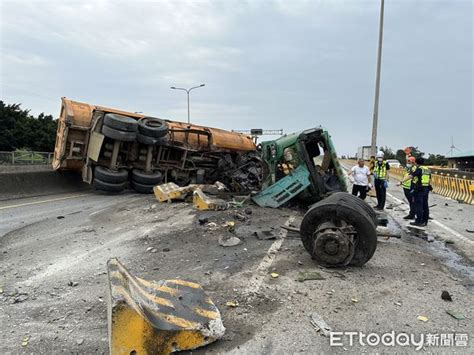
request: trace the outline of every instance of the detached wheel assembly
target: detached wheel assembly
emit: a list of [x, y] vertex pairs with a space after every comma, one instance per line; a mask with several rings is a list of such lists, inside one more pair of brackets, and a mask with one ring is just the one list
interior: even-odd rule
[[348, 200], [342, 195], [338, 197], [328, 198], [317, 203], [306, 213], [301, 224], [300, 233], [304, 247], [317, 262], [326, 267], [339, 267], [347, 265], [362, 266], [372, 257], [376, 249], [377, 241], [376, 228], [373, 220], [361, 206], [350, 198]]

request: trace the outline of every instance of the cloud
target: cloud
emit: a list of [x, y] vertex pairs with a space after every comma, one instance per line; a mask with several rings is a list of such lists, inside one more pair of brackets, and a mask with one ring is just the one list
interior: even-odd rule
[[[341, 153], [354, 153], [357, 146], [369, 144], [373, 103], [379, 6], [377, 1], [219, 1], [7, 1], [0, 4], [1, 63], [0, 86], [2, 98], [11, 102], [21, 102], [33, 111], [58, 114], [61, 96], [98, 104], [149, 113], [168, 118], [186, 119], [185, 93], [169, 90], [170, 86], [193, 86], [205, 82], [206, 86], [191, 93], [192, 115], [201, 123], [227, 128], [283, 128], [288, 132], [321, 124], [329, 128]], [[379, 143], [396, 148], [415, 144], [427, 151], [444, 153], [443, 143], [448, 130], [463, 149], [472, 149], [472, 5], [469, 1], [406, 2], [386, 2], [380, 119]]]

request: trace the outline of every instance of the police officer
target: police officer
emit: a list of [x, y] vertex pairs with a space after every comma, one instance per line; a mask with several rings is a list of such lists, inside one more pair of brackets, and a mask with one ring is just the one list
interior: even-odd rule
[[403, 182], [411, 178], [412, 180], [412, 189], [414, 193], [415, 215], [416, 216], [415, 221], [410, 223], [411, 225], [418, 226], [426, 226], [428, 222], [429, 218], [429, 214], [428, 197], [431, 190], [430, 179], [431, 181], [431, 173], [429, 168], [424, 165], [424, 159], [420, 157], [416, 159], [416, 168], [412, 174], [403, 179]]
[[379, 210], [383, 210], [385, 205], [386, 197], [386, 189], [388, 185], [388, 171], [390, 167], [388, 162], [384, 160], [384, 153], [381, 151], [379, 151], [376, 156], [377, 160], [376, 160], [373, 172], [374, 174], [374, 184], [376, 192], [376, 195], [378, 203], [375, 209]]
[[409, 220], [415, 219], [415, 211], [414, 196], [412, 188], [412, 180], [409, 176], [413, 174], [416, 169], [416, 161], [415, 157], [411, 156], [407, 158], [407, 162], [402, 181], [399, 185], [403, 187], [404, 194], [409, 204], [409, 214], [403, 218]]

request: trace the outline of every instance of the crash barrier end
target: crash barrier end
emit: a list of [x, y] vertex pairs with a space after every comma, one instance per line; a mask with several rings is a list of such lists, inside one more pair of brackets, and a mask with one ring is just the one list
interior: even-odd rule
[[131, 275], [125, 267], [116, 259], [110, 259], [107, 264], [109, 281], [108, 314], [109, 344], [110, 354], [167, 354], [175, 351], [190, 350], [209, 344], [221, 338], [225, 331], [219, 310], [198, 283], [178, 279], [153, 282], [147, 281]]

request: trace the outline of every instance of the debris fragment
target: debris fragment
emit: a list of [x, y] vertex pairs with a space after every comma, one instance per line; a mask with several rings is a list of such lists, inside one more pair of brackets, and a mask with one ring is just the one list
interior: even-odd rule
[[398, 302], [394, 302], [395, 305], [398, 306], [402, 306], [402, 303]]
[[235, 308], [239, 306], [239, 303], [236, 301], [227, 301], [226, 304], [227, 307]]
[[149, 247], [145, 250], [148, 252], [152, 250], [153, 248], [154, 247]]
[[170, 248], [163, 248], [162, 251], [165, 252], [169, 252], [170, 250]]
[[21, 346], [22, 345], [24, 347], [26, 347], [28, 345], [29, 341], [29, 337], [27, 336], [23, 338]]
[[[225, 330], [219, 310], [199, 284], [189, 281], [180, 279], [164, 280], [153, 282], [143, 280], [129, 273], [117, 259], [112, 259], [107, 262], [109, 281], [108, 311], [109, 343], [110, 354], [121, 353], [125, 347], [127, 354], [132, 353], [142, 354], [149, 353], [170, 353], [176, 351], [191, 350], [211, 343], [223, 337]], [[168, 294], [166, 298], [161, 298], [164, 293]]]
[[56, 219], [64, 219], [65, 217], [61, 215], [56, 217], [58, 218]]
[[270, 274], [272, 278], [278, 278], [279, 276], [279, 274], [275, 272], [273, 272]]
[[217, 230], [218, 228], [217, 224], [214, 222], [210, 222], [205, 226], [207, 226], [209, 230]]
[[420, 263], [420, 266], [425, 266], [425, 263]]
[[78, 282], [73, 281], [69, 281], [68, 284], [68, 286], [74, 287], [78, 286]]
[[233, 221], [226, 221], [228, 222], [224, 223], [223, 227], [227, 227], [229, 231], [233, 233], [235, 230], [235, 222]]
[[200, 225], [203, 225], [209, 221], [209, 218], [205, 216], [200, 216], [198, 220]]
[[218, 240], [219, 244], [220, 245], [224, 247], [230, 247], [235, 246], [241, 244], [242, 240], [235, 236], [225, 236], [221, 235]]
[[251, 208], [245, 208], [244, 212], [246, 213], [244, 214], [251, 215], [253, 212]]
[[430, 319], [426, 316], [423, 316], [421, 315], [417, 317], [417, 319], [423, 322], [426, 322]]
[[448, 291], [444, 290], [443, 290], [441, 294], [441, 299], [445, 300], [446, 301], [452, 301], [452, 298]]
[[76, 341], [77, 345], [82, 345], [84, 343], [84, 339], [80, 338], [82, 339], [79, 339]]
[[350, 300], [354, 303], [358, 303], [360, 301], [358, 299], [354, 298], [353, 298]]
[[454, 318], [458, 320], [463, 320], [465, 319], [464, 315], [459, 312], [452, 310], [446, 310], [446, 313], [450, 315]]
[[309, 280], [325, 280], [325, 279], [319, 272], [313, 271], [306, 271], [302, 272], [299, 272], [298, 276], [297, 281], [302, 282]]
[[261, 240], [267, 240], [276, 239], [276, 235], [274, 234], [272, 230], [268, 229], [257, 229], [254, 233], [260, 241]]
[[399, 239], [401, 239], [401, 230], [392, 230], [387, 227], [383, 226], [377, 226], [377, 230], [376, 228], [378, 238], [379, 237], [391, 237]]
[[434, 242], [434, 240], [435, 240], [433, 236], [429, 235], [426, 237], [426, 241], [429, 242]]
[[466, 229], [466, 232], [470, 233], [474, 233], [474, 230], [470, 229]]
[[320, 315], [315, 312], [313, 312], [310, 317], [311, 324], [316, 328], [319, 333], [320, 331], [322, 335], [326, 337], [330, 335], [331, 329], [329, 326]]

